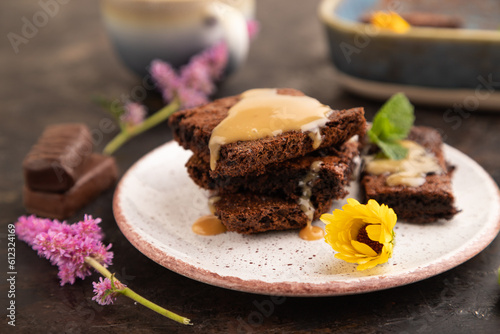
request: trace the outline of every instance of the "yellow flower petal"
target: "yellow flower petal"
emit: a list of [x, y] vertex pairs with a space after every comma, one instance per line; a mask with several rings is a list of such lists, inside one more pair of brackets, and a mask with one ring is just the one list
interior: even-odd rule
[[336, 253], [335, 256], [335, 257], [350, 263], [358, 263], [359, 259], [354, 256], [349, 256], [345, 254], [340, 253]]
[[410, 24], [399, 15], [395, 12], [391, 11], [390, 12], [376, 11], [371, 17], [370, 22], [374, 25], [378, 27], [388, 29], [393, 31], [397, 33], [405, 33], [411, 28]]
[[379, 264], [377, 261], [373, 260], [374, 261], [365, 262], [367, 263], [360, 264], [357, 266], [357, 270], [360, 271], [373, 268], [374, 267]]
[[353, 206], [361, 204], [355, 199], [353, 198], [348, 198], [347, 201], [348, 205], [349, 205]]
[[[360, 204], [356, 199], [348, 198], [346, 203], [341, 210], [336, 210], [329, 214], [323, 214], [320, 219], [326, 224], [325, 229], [325, 240], [336, 252], [335, 257], [351, 263], [358, 263], [357, 270], [363, 270], [375, 267], [377, 265], [387, 262], [392, 255], [394, 243], [394, 227], [397, 221], [397, 217], [393, 210], [385, 205], [379, 205], [375, 200], [369, 200], [366, 205]], [[382, 250], [374, 244], [369, 245], [357, 240], [360, 230], [365, 227], [368, 238], [375, 242], [382, 244]], [[379, 250], [378, 254], [372, 247]], [[362, 238], [359, 240], [367, 240]]]
[[369, 225], [365, 227], [369, 238], [374, 241], [379, 241], [382, 231], [381, 225]]
[[351, 243], [354, 248], [359, 253], [364, 256], [368, 256], [373, 257], [377, 256], [377, 254], [371, 247], [366, 244], [356, 241], [352, 240]]

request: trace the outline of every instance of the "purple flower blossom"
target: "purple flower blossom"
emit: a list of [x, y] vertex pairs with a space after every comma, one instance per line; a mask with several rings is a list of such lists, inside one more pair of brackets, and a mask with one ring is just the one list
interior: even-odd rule
[[182, 84], [178, 89], [184, 88], [188, 88], [199, 91], [201, 93], [208, 95], [212, 94], [215, 90], [215, 86], [210, 71], [207, 70], [207, 66], [204, 60], [198, 57], [195, 57], [188, 66], [184, 66], [181, 70], [181, 76], [180, 76]]
[[215, 92], [215, 83], [221, 79], [228, 62], [228, 50], [226, 44], [221, 42], [197, 55], [193, 56], [188, 64], [184, 66], [177, 72], [167, 63], [161, 60], [155, 60], [151, 63], [150, 72], [165, 101], [170, 102], [176, 97], [180, 100], [181, 108], [188, 108], [197, 106], [208, 102], [209, 96]]
[[61, 280], [61, 285], [68, 283], [73, 284], [76, 277], [83, 278], [91, 274], [90, 270], [90, 266], [85, 263], [85, 257], [91, 257], [101, 264], [106, 267], [112, 263], [113, 253], [108, 251], [111, 247], [111, 244], [106, 247], [101, 241], [103, 236], [100, 227], [96, 226], [102, 221], [98, 218], [94, 219], [89, 215], [85, 215], [84, 220], [72, 225], [54, 220], [39, 218], [33, 216], [27, 217], [23, 216], [19, 218], [16, 224], [16, 233], [20, 239], [29, 244], [33, 249], [37, 251], [39, 256], [47, 258], [53, 265], [57, 265], [59, 269], [58, 275]]
[[32, 246], [37, 235], [41, 233], [46, 233], [51, 227], [56, 226], [60, 228], [61, 226], [66, 225], [66, 222], [60, 222], [56, 220], [53, 221], [49, 219], [39, 218], [33, 215], [28, 217], [26, 216], [22, 216], [18, 218], [18, 222], [16, 224], [16, 233], [19, 239], [27, 243]]
[[179, 78], [175, 70], [167, 63], [163, 61], [159, 60], [153, 60], [150, 67], [150, 72], [154, 81], [156, 82], [157, 87], [163, 95], [164, 100], [171, 101], [175, 97], [175, 93], [179, 86]]
[[134, 102], [127, 102], [124, 107], [125, 112], [120, 116], [120, 121], [130, 126], [135, 126], [141, 124], [144, 120], [146, 116], [147, 112], [144, 106], [138, 103]]
[[192, 61], [187, 66], [193, 63], [199, 62], [205, 66], [211, 77], [214, 81], [220, 80], [226, 68], [229, 58], [229, 52], [226, 43], [221, 42], [193, 57]]
[[98, 240], [102, 240], [103, 234], [98, 224], [102, 221], [100, 218], [93, 219], [91, 215], [85, 215], [83, 221], [70, 225], [66, 221], [60, 222], [56, 220], [41, 218], [32, 215], [30, 216], [22, 216], [18, 218], [18, 222], [16, 224], [16, 233], [19, 239], [27, 243], [31, 246], [33, 246], [36, 238], [40, 233], [59, 232], [73, 236], [78, 235], [87, 236]]
[[203, 93], [197, 90], [189, 88], [190, 87], [181, 87], [177, 92], [178, 99], [179, 98], [182, 102], [182, 107], [185, 108], [191, 108], [208, 103], [209, 101], [208, 97]]
[[116, 299], [117, 295], [119, 294], [118, 290], [123, 290], [126, 286], [119, 281], [115, 279], [113, 285], [110, 279], [106, 278], [104, 280], [101, 276], [98, 282], [93, 282], [93, 290], [96, 295], [91, 299], [102, 305], [108, 305], [113, 304]]
[[102, 242], [103, 235], [98, 225], [102, 220], [98, 218], [94, 219], [89, 215], [85, 215], [84, 220], [72, 225], [54, 220], [39, 218], [33, 216], [21, 216], [15, 224], [17, 234], [19, 239], [27, 243], [43, 257], [49, 259], [51, 263], [58, 266], [61, 285], [69, 282], [73, 284], [76, 277], [82, 278], [90, 274], [90, 267], [94, 268], [103, 275], [112, 278], [103, 280], [101, 276], [99, 282], [93, 282], [94, 291], [96, 295], [92, 299], [102, 305], [108, 305], [113, 303], [117, 295], [121, 293], [139, 303], [169, 318], [186, 325], [191, 324], [189, 319], [169, 311], [153, 303], [133, 292], [120, 282], [114, 279], [114, 275], [104, 268], [111, 264], [113, 253], [108, 251], [112, 245], [106, 247]]

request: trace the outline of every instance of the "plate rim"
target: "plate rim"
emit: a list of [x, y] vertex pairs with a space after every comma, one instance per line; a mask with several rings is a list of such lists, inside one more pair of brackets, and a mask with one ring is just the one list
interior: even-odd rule
[[[365, 276], [355, 281], [345, 281], [333, 280], [329, 282], [315, 283], [286, 281], [274, 282], [269, 282], [253, 279], [244, 279], [233, 276], [222, 276], [215, 272], [197, 267], [171, 255], [163, 253], [159, 255], [158, 250], [133, 228], [132, 224], [128, 222], [119, 204], [120, 195], [128, 176], [146, 160], [165, 147], [178, 144], [172, 140], [154, 149], [142, 157], [129, 168], [118, 183], [113, 196], [113, 213], [117, 224], [126, 239], [138, 250], [150, 259], [168, 269], [186, 277], [208, 284], [219, 287], [243, 292], [270, 295], [306, 297], [350, 295], [384, 290], [406, 285], [426, 279], [450, 270], [471, 259], [487, 247], [496, 237], [500, 229], [500, 191], [495, 181], [477, 162], [457, 149], [445, 144], [446, 148], [468, 160], [482, 175], [488, 181], [488, 185], [496, 188], [497, 213], [491, 212], [491, 218], [492, 222], [461, 247], [440, 257], [428, 265], [420, 266], [415, 269], [388, 275]], [[354, 284], [360, 281], [364, 281], [362, 285]], [[492, 223], [496, 219], [496, 224]]]
[[[411, 85], [394, 82], [384, 82], [357, 77], [342, 71], [332, 63], [332, 68], [335, 75], [335, 82], [348, 91], [366, 98], [382, 101], [389, 99], [394, 94], [398, 92], [404, 92], [407, 97], [415, 104], [437, 107], [450, 108], [456, 104], [462, 105], [467, 98], [471, 96], [476, 96], [477, 89], [463, 88], [438, 88], [427, 86], [423, 86]], [[490, 113], [499, 113], [500, 93], [496, 92], [492, 92], [486, 98], [478, 99], [478, 108], [469, 111], [476, 112], [480, 111]]]

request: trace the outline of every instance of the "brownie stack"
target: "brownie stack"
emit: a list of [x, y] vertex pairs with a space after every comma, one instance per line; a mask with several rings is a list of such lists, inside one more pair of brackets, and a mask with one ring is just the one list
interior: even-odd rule
[[[187, 163], [188, 173], [195, 183], [201, 187], [212, 191], [218, 198], [214, 205], [216, 215], [229, 231], [247, 234], [276, 230], [298, 229], [306, 226], [309, 220], [316, 219], [323, 213], [327, 212], [334, 200], [344, 198], [347, 194], [346, 187], [349, 183], [354, 167], [354, 159], [359, 153], [358, 143], [352, 137], [364, 135], [366, 127], [363, 109], [335, 110], [328, 116], [328, 121], [321, 129], [322, 142], [317, 149], [313, 148], [313, 141], [308, 134], [300, 131], [291, 131], [255, 140], [234, 142], [222, 146], [215, 170], [210, 170], [210, 152], [208, 146], [213, 129], [226, 117], [230, 108], [240, 100], [240, 95], [217, 100], [203, 106], [178, 112], [170, 118], [169, 123], [173, 130], [175, 140], [184, 148], [192, 150], [194, 154]], [[304, 96], [302, 92], [292, 89], [277, 89], [278, 94], [297, 96]], [[309, 210], [304, 206], [313, 205]]]
[[90, 131], [84, 124], [74, 123], [49, 125], [23, 161], [23, 168], [25, 183], [23, 194], [24, 200], [24, 205], [29, 212], [40, 216], [62, 220], [71, 216], [78, 210], [116, 182], [118, 175], [115, 160], [111, 157], [93, 153], [93, 144]]

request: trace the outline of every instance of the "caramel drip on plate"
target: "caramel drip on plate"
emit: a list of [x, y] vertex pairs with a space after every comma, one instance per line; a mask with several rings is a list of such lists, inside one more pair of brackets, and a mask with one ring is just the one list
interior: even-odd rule
[[307, 96], [279, 95], [276, 89], [252, 89], [241, 94], [241, 100], [231, 107], [226, 118], [219, 123], [214, 129], [209, 142], [210, 156], [210, 166], [213, 171], [219, 158], [220, 146], [239, 141], [249, 141], [278, 135], [292, 130], [308, 132], [313, 140], [313, 147], [318, 149], [322, 140], [320, 130], [328, 121], [328, 117], [332, 110], [315, 99]]
[[207, 236], [220, 234], [226, 232], [226, 228], [216, 216], [212, 215], [206, 215], [198, 218], [192, 226], [192, 231], [197, 234]]
[[443, 171], [435, 156], [425, 150], [425, 148], [413, 141], [408, 140], [404, 140], [399, 143], [404, 147], [408, 149], [408, 153], [406, 158], [401, 160], [381, 159], [376, 159], [373, 155], [365, 158], [366, 163], [365, 168], [366, 172], [376, 175], [388, 173], [389, 174], [386, 180], [386, 185], [391, 186], [404, 185], [412, 187], [417, 187], [425, 184], [425, 176], [430, 173], [434, 173], [441, 174]]
[[321, 239], [324, 235], [324, 231], [319, 227], [311, 225], [314, 215], [315, 207], [311, 201], [312, 191], [312, 187], [314, 186], [314, 182], [319, 178], [319, 172], [323, 162], [320, 160], [312, 162], [310, 169], [304, 179], [300, 181], [300, 185], [302, 188], [302, 195], [299, 199], [298, 202], [302, 211], [304, 212], [307, 217], [307, 226], [302, 229], [299, 233], [299, 237], [304, 240], [308, 240], [308, 241]]
[[311, 221], [308, 221], [308, 222], [307, 226], [300, 230], [299, 235], [300, 238], [304, 240], [311, 241], [322, 239], [324, 236], [324, 231], [321, 227], [311, 225]]

